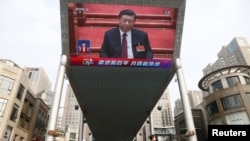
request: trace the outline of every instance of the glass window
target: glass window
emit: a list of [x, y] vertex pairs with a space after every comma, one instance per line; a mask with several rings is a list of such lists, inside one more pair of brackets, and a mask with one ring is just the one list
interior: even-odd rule
[[25, 120], [23, 116], [21, 114], [19, 121], [19, 123], [18, 123], [20, 127], [24, 128], [25, 126]]
[[238, 93], [237, 95], [229, 96], [221, 99], [222, 105], [224, 110], [228, 110], [240, 107], [243, 107], [244, 105], [240, 95]]
[[236, 84], [237, 83], [239, 82], [239, 78], [237, 76], [233, 76], [231, 77], [227, 77], [226, 79], [229, 86], [230, 87], [234, 87]]
[[14, 79], [9, 78], [4, 76], [0, 76], [0, 93], [6, 94], [10, 94], [11, 90], [12, 90], [14, 82]]
[[70, 133], [70, 139], [76, 139], [76, 133]]
[[246, 46], [244, 40], [240, 39], [237, 39], [239, 46]]
[[238, 111], [240, 112], [236, 112], [230, 113], [225, 115], [226, 121], [228, 125], [244, 125], [248, 124], [249, 126], [250, 122], [249, 118], [247, 112], [248, 111]]
[[217, 101], [215, 101], [211, 103], [206, 106], [206, 109], [209, 116], [211, 116], [219, 112], [216, 102]]
[[228, 46], [228, 48], [227, 48], [230, 53], [233, 52], [237, 49], [238, 45], [236, 40], [233, 40]]
[[32, 72], [29, 72], [28, 77], [31, 78], [32, 74]]
[[4, 113], [7, 103], [7, 100], [5, 99], [0, 98], [0, 117], [2, 117]]
[[30, 117], [32, 115], [33, 109], [33, 105], [29, 104], [27, 107], [27, 113]]
[[246, 96], [249, 103], [250, 103], [250, 92], [246, 92]]
[[18, 139], [18, 135], [16, 133], [13, 140], [13, 141], [17, 141]]
[[22, 84], [20, 85], [16, 98], [17, 96], [17, 99], [21, 100], [24, 92], [24, 88], [25, 89], [23, 85]]
[[211, 120], [209, 124], [212, 125], [222, 125], [223, 123], [221, 118], [219, 117], [220, 118], [216, 118], [212, 120]]
[[14, 121], [15, 123], [16, 118], [17, 120], [19, 106], [15, 104], [13, 108], [10, 116], [10, 120]]
[[222, 90], [223, 88], [221, 81], [222, 80], [219, 80], [217, 81], [212, 84], [213, 90]]
[[244, 77], [244, 78], [246, 82], [246, 84], [250, 84], [250, 78], [245, 76]]
[[13, 128], [14, 127], [12, 127], [8, 125], [5, 131], [4, 136], [4, 141], [9, 141], [10, 139]]

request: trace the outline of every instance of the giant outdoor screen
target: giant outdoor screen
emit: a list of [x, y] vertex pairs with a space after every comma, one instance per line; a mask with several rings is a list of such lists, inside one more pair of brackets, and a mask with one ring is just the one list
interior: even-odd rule
[[[69, 46], [70, 60], [70, 66], [99, 66], [122, 67], [135, 67], [158, 68], [167, 68], [172, 67], [173, 55], [176, 33], [176, 25], [177, 9], [175, 8], [148, 6], [119, 5], [103, 4], [72, 3], [71, 3], [68, 3]], [[134, 28], [137, 28], [146, 32], [147, 32], [153, 53], [153, 59], [138, 59], [116, 58], [100, 58], [99, 54], [102, 43], [104, 39], [104, 33], [111, 28], [118, 26], [118, 16], [119, 12], [124, 9], [131, 9], [136, 13], [137, 17]]]

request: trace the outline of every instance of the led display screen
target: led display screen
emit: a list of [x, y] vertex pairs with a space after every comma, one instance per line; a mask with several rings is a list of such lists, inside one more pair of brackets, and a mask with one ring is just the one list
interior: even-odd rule
[[[97, 4], [75, 3], [68, 3], [69, 42], [70, 64], [72, 66], [99, 66], [122, 67], [135, 67], [158, 68], [168, 68], [172, 66], [173, 54], [175, 41], [177, 9], [173, 8], [150, 6], [117, 5], [107, 4]], [[111, 28], [118, 27], [119, 21], [118, 13], [124, 9], [129, 9], [133, 10], [136, 14], [136, 19], [135, 23], [134, 28], [139, 29], [144, 31], [148, 34], [148, 38], [153, 52], [153, 59], [123, 58], [100, 58], [100, 50], [103, 43], [104, 37], [104, 33]], [[136, 46], [136, 51], [140, 51], [144, 46], [139, 43]]]

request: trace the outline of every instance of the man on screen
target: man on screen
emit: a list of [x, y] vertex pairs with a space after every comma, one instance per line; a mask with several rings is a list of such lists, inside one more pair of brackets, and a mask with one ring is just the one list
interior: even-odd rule
[[91, 53], [90, 46], [89, 47], [90, 42], [89, 44], [90, 41], [86, 40], [78, 40], [78, 44], [77, 53]]
[[[116, 27], [109, 30], [105, 32], [104, 37], [100, 52], [100, 57], [121, 58], [135, 58], [152, 59], [153, 55], [147, 33], [141, 30], [140, 30], [133, 28], [136, 18], [136, 14], [131, 10], [122, 10], [119, 14], [119, 27]], [[126, 35], [123, 34], [125, 33]]]

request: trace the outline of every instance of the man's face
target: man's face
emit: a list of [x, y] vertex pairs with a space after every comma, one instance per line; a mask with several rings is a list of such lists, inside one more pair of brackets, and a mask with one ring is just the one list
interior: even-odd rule
[[131, 29], [134, 25], [135, 21], [134, 16], [124, 15], [119, 19], [119, 25], [122, 31], [124, 32], [128, 32], [130, 29], [131, 31]]

